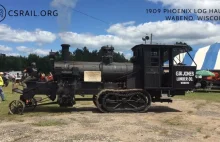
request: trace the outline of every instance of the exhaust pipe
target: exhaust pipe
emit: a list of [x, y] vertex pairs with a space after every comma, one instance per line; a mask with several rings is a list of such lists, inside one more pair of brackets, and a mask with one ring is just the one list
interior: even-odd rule
[[61, 44], [62, 48], [62, 57], [63, 61], [69, 61], [69, 54], [70, 56], [69, 49], [70, 45], [68, 44]]

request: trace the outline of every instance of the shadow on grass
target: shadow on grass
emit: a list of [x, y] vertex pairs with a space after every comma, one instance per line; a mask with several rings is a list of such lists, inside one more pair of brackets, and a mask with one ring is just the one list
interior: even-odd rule
[[[58, 106], [39, 106], [37, 107], [33, 110], [29, 108], [26, 108], [24, 112], [25, 113], [40, 113], [44, 112], [51, 113], [75, 113], [86, 112], [99, 113], [103, 113], [99, 111], [95, 106], [91, 106], [87, 107], [83, 106], [75, 108], [76, 107], [68, 108], [62, 108]], [[172, 112], [182, 112], [179, 110], [175, 109], [165, 106], [151, 106], [147, 112], [159, 113]], [[131, 112], [125, 112], [128, 113], [133, 113]]]
[[159, 113], [172, 112], [182, 112], [182, 111], [172, 108], [165, 106], [151, 106], [148, 111], [149, 112]]
[[89, 111], [87, 112], [98, 113], [102, 113], [95, 107], [82, 107], [78, 108], [72, 107], [68, 108], [56, 106], [37, 106], [34, 110], [30, 108], [26, 108], [24, 111], [24, 113], [33, 113], [37, 112], [37, 113], [41, 112], [54, 113], [69, 113], [82, 112]]

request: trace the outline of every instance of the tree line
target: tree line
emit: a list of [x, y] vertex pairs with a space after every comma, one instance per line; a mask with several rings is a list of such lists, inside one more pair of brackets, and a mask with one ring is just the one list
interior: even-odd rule
[[[36, 62], [37, 66], [38, 69], [42, 72], [47, 73], [51, 71], [51, 63], [49, 59], [49, 55], [45, 56], [41, 56], [34, 54], [29, 54], [27, 57], [23, 56], [5, 56], [2, 54], [0, 54], [0, 70], [1, 72], [10, 71], [22, 71], [27, 67], [33, 62]], [[95, 62], [99, 62], [102, 60], [102, 56], [103, 54], [101, 49], [99, 50], [97, 50], [89, 51], [87, 47], [85, 47], [81, 49], [77, 48], [74, 52], [70, 52], [70, 56], [69, 60], [72, 61], [80, 61]], [[114, 52], [113, 58], [114, 62], [127, 62], [130, 60], [127, 60], [123, 54]], [[56, 55], [55, 61], [61, 61], [62, 59], [62, 52], [61, 50], [57, 52]]]

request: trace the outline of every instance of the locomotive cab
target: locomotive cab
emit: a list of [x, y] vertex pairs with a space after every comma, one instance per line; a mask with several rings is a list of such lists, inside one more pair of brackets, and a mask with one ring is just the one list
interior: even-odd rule
[[148, 90], [152, 90], [169, 91], [170, 94], [185, 94], [185, 90], [190, 90], [194, 88], [194, 84], [195, 76], [196, 66], [187, 66], [182, 63], [177, 63], [174, 59], [178, 54], [186, 52], [190, 56], [188, 52], [191, 49], [186, 45], [166, 45], [140, 44], [142, 45], [137, 45], [132, 48], [133, 54], [132, 61], [134, 65], [134, 68], [139, 68], [139, 72], [128, 79], [128, 88], [142, 88]]

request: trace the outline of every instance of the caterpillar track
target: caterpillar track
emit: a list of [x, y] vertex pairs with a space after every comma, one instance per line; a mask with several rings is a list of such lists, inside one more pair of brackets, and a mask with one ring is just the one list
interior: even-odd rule
[[102, 90], [99, 94], [93, 96], [93, 101], [94, 103], [100, 111], [104, 113], [109, 112], [146, 112], [150, 106], [151, 104], [151, 96], [146, 92], [140, 89], [130, 89], [122, 90], [104, 89], [106, 90]]

